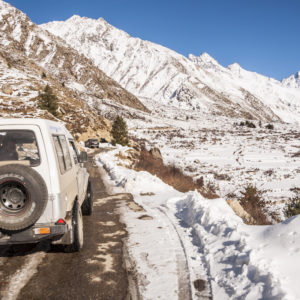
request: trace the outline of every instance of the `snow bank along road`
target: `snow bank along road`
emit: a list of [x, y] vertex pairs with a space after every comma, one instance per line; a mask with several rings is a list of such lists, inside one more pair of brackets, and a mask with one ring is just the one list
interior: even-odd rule
[[138, 172], [129, 168], [130, 148], [118, 146], [109, 151], [98, 155], [96, 161], [107, 172], [104, 176], [104, 182], [114, 193], [132, 193], [135, 205], [141, 208], [134, 212], [127, 206], [121, 207], [122, 215], [128, 232], [127, 243], [127, 249], [132, 260], [135, 265], [135, 275], [143, 300], [162, 299], [197, 299], [238, 300], [242, 299], [253, 300], [261, 299], [284, 300], [300, 300], [300, 293], [298, 287], [300, 264], [300, 214], [275, 225], [257, 226], [246, 225], [234, 212], [223, 198], [211, 200], [205, 198], [196, 191], [185, 193], [180, 193], [164, 183], [158, 178], [146, 172]]
[[96, 156], [96, 161], [105, 171], [103, 178], [108, 190], [115, 193], [130, 193], [133, 200], [129, 205], [122, 205], [120, 209], [123, 221], [126, 225], [128, 236], [126, 240], [128, 255], [132, 264], [126, 267], [134, 277], [140, 298], [144, 300], [164, 299], [169, 300], [211, 299], [211, 287], [208, 279], [206, 266], [198, 248], [192, 245], [190, 239], [191, 230], [186, 226], [181, 226], [180, 221], [171, 210], [167, 200], [181, 198], [182, 194], [163, 183], [157, 178], [146, 172], [137, 172], [129, 168], [122, 167], [127, 160], [119, 161], [126, 156], [126, 148], [117, 147]]
[[126, 271], [123, 267], [123, 244], [122, 240], [127, 234], [124, 226], [120, 221], [120, 216], [117, 212], [119, 201], [123, 201], [122, 196], [108, 197], [100, 177], [97, 167], [93, 166], [90, 159], [88, 166], [94, 190], [94, 211], [92, 216], [84, 217], [84, 232], [85, 236], [84, 247], [80, 253], [63, 253], [58, 249], [52, 251], [47, 243], [36, 245], [20, 245], [0, 248], [0, 294], [2, 300], [23, 299], [70, 299], [74, 300], [91, 299], [126, 299], [128, 290], [128, 283]]

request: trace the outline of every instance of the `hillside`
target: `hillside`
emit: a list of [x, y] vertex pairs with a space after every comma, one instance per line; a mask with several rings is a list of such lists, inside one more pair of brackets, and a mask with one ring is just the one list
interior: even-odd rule
[[37, 95], [48, 84], [52, 87], [59, 100], [61, 119], [67, 123], [73, 132], [83, 133], [92, 130], [108, 129], [109, 122], [105, 121], [101, 112], [101, 107], [105, 101], [109, 101], [141, 110], [148, 111], [135, 96], [128, 92], [112, 79], [107, 76], [93, 64], [93, 62], [70, 47], [65, 45], [64, 41], [54, 36], [30, 21], [24, 13], [0, 0], [0, 81], [2, 88], [0, 95], [1, 99], [1, 116], [14, 115], [42, 116], [52, 118], [48, 113], [37, 108]]
[[300, 122], [300, 89], [289, 87], [281, 82], [256, 73], [247, 71], [235, 63], [226, 68], [222, 66], [214, 59], [205, 53], [198, 57], [191, 55], [187, 58], [169, 49], [153, 43], [129, 36], [127, 33], [114, 27], [101, 18], [96, 20], [78, 16], [74, 16], [63, 22], [53, 22], [41, 25], [42, 28], [64, 39], [67, 43], [92, 60], [102, 70], [117, 81], [125, 88], [141, 99], [149, 107], [157, 108], [170, 106], [192, 111], [206, 115], [210, 114], [238, 118], [258, 119], [268, 121]]

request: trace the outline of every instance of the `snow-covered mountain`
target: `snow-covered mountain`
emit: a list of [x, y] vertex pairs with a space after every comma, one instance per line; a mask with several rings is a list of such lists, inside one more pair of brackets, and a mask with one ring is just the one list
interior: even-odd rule
[[161, 104], [195, 111], [199, 113], [206, 113], [236, 117], [260, 119], [270, 121], [280, 120], [288, 122], [300, 122], [300, 89], [293, 88], [277, 80], [252, 72], [247, 71], [235, 63], [226, 68], [222, 66], [214, 59], [205, 53], [198, 57], [191, 55], [187, 58], [169, 49], [153, 43], [129, 36], [127, 33], [112, 26], [101, 18], [96, 20], [78, 16], [74, 16], [63, 22], [53, 22], [41, 25], [42, 28], [64, 39], [67, 43], [92, 60], [98, 67], [128, 90], [144, 101], [148, 105], [154, 107]]
[[41, 111], [37, 105], [37, 99], [39, 92], [43, 90], [47, 84], [51, 87], [58, 98], [62, 119], [74, 128], [74, 132], [82, 132], [92, 128], [96, 130], [105, 126], [100, 110], [96, 110], [106, 101], [123, 104], [141, 110], [147, 110], [143, 104], [134, 96], [96, 67], [92, 61], [68, 45], [61, 39], [44, 30], [34, 23], [23, 13], [7, 3], [0, 0], [0, 110], [1, 116], [26, 115], [53, 118], [49, 113]]
[[283, 85], [289, 87], [296, 88], [300, 89], [300, 72], [299, 70], [296, 74], [289, 76], [289, 77], [282, 80]]

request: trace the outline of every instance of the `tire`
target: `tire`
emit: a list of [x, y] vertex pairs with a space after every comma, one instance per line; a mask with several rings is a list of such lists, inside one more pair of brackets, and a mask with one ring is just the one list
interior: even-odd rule
[[0, 229], [8, 231], [16, 231], [25, 229], [34, 224], [40, 217], [44, 211], [48, 200], [48, 193], [46, 184], [40, 174], [30, 167], [18, 164], [9, 164], [0, 167]]
[[83, 227], [82, 212], [77, 200], [75, 203], [72, 212], [72, 224], [73, 242], [71, 245], [67, 245], [64, 247], [64, 251], [68, 253], [81, 251], [80, 250], [83, 245]]
[[92, 215], [93, 207], [93, 193], [91, 183], [89, 180], [88, 184], [85, 199], [83, 203], [82, 204], [82, 214], [84, 215], [88, 215], [88, 216]]

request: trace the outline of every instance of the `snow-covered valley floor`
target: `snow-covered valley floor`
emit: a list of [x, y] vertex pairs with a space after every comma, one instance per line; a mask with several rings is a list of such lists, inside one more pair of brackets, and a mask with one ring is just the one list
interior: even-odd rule
[[196, 179], [203, 177], [204, 184], [214, 187], [218, 195], [226, 199], [239, 198], [247, 185], [256, 186], [258, 190], [263, 192], [263, 198], [269, 216], [273, 216], [271, 222], [277, 222], [285, 219], [283, 211], [290, 198], [294, 197], [300, 185], [300, 127], [296, 124], [270, 123], [274, 126], [273, 130], [267, 129], [268, 122], [251, 121], [257, 128], [251, 128], [239, 125], [246, 119], [234, 119], [218, 116], [213, 116], [167, 107], [159, 106], [159, 111], [155, 107], [150, 107], [153, 112], [153, 116], [146, 116], [142, 119], [127, 119], [131, 135], [145, 142], [146, 147], [159, 147], [165, 164], [178, 166], [187, 174]]
[[[299, 276], [300, 264], [300, 228], [300, 216], [293, 217], [279, 224], [266, 226], [254, 226], [246, 225], [232, 210], [223, 198], [212, 200], [205, 199], [197, 192], [180, 193], [147, 172], [137, 172], [121, 165], [119, 152], [125, 152], [126, 148], [119, 147], [111, 151], [99, 154], [96, 158], [97, 163], [106, 170], [105, 182], [114, 193], [132, 193], [135, 203], [144, 209], [135, 212], [126, 207], [122, 207], [125, 223], [129, 232], [128, 247], [130, 254], [135, 262], [137, 279], [141, 294], [143, 299], [189, 299], [188, 294], [194, 299], [202, 298], [225, 299], [300, 299], [300, 293], [297, 285]], [[206, 283], [199, 288], [198, 282]], [[292, 152], [293, 145], [285, 146], [290, 147]], [[243, 145], [242, 140], [238, 143]]]

